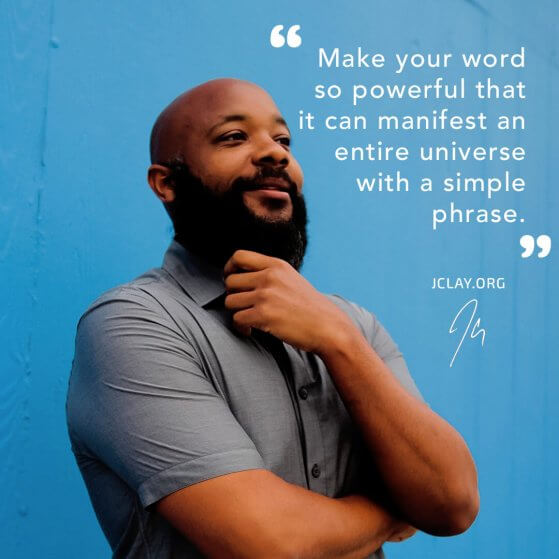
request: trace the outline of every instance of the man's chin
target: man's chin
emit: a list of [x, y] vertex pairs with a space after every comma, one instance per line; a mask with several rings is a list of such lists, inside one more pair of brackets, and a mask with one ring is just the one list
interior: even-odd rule
[[254, 217], [262, 221], [278, 223], [284, 222], [289, 222], [293, 216], [293, 208], [291, 202], [278, 204], [256, 203], [252, 201], [243, 200], [247, 211]]

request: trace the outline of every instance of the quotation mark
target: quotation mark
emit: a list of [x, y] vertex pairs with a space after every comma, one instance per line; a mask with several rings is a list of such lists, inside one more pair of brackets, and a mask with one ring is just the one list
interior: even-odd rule
[[521, 255], [522, 258], [527, 258], [531, 256], [534, 252], [536, 245], [542, 250], [537, 254], [538, 258], [544, 258], [548, 256], [551, 250], [551, 238], [547, 235], [539, 235], [536, 240], [532, 235], [525, 234], [521, 237], [519, 242], [524, 251]]
[[294, 25], [290, 27], [287, 32], [287, 39], [282, 33], [284, 26], [282, 25], [275, 25], [270, 34], [270, 44], [276, 48], [281, 48], [287, 43], [288, 47], [297, 48], [302, 44], [302, 38], [297, 33], [301, 27], [300, 25]]

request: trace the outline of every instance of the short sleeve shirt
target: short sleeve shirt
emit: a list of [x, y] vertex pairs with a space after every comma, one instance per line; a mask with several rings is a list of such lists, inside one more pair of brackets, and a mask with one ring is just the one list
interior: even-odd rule
[[[285, 480], [332, 498], [374, 489], [364, 444], [321, 359], [259, 332], [248, 338], [237, 333], [224, 306], [225, 291], [221, 269], [215, 268], [172, 241], [161, 268], [153, 269], [132, 281], [102, 294], [86, 311], [79, 321], [67, 401], [67, 419], [72, 448], [101, 526], [116, 558], [200, 558], [198, 549], [157, 514], [151, 505], [177, 490], [217, 476], [250, 469], [268, 469]], [[371, 345], [408, 392], [421, 399], [400, 351], [374, 315], [339, 296], [330, 296], [353, 320]], [[381, 549], [370, 557], [383, 557]]]

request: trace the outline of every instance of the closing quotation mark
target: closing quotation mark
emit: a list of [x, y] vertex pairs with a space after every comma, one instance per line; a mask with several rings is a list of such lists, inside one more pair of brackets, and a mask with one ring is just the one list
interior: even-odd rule
[[270, 34], [270, 43], [273, 47], [278, 48], [283, 47], [286, 43], [290, 47], [295, 48], [299, 47], [302, 43], [302, 39], [297, 33], [301, 27], [300, 25], [294, 25], [290, 27], [287, 32], [287, 39], [283, 36], [282, 31], [285, 27], [282, 25], [275, 25]]
[[536, 240], [532, 235], [525, 234], [521, 237], [519, 242], [524, 251], [521, 255], [522, 258], [526, 258], [530, 257], [533, 253], [536, 245], [542, 250], [537, 254], [538, 258], [544, 258], [548, 256], [551, 250], [551, 238], [547, 235], [539, 235]]

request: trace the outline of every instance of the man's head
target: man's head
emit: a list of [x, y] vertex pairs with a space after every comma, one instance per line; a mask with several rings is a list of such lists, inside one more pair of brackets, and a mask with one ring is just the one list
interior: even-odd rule
[[306, 210], [301, 192], [303, 180], [302, 170], [290, 152], [290, 132], [275, 103], [264, 90], [252, 83], [231, 79], [221, 79], [207, 82], [179, 96], [159, 116], [153, 128], [150, 143], [151, 165], [148, 171], [148, 182], [155, 193], [164, 204], [174, 224], [176, 240], [216, 265], [223, 265], [236, 249], [245, 249], [283, 258], [297, 268], [301, 264], [306, 245]]

